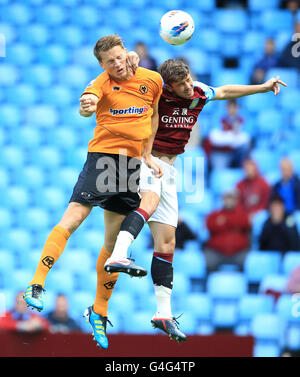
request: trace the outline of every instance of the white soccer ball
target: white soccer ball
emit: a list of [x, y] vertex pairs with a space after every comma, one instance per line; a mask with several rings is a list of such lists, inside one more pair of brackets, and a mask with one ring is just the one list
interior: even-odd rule
[[194, 32], [194, 22], [192, 17], [187, 13], [183, 11], [179, 10], [173, 10], [168, 12], [163, 15], [160, 21], [160, 36], [168, 43], [174, 45], [181, 45], [187, 42], [192, 36]]

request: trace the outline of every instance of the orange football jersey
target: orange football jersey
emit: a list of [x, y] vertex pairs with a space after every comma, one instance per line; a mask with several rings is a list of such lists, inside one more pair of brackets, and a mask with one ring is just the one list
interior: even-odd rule
[[127, 155], [131, 157], [140, 157], [148, 138], [152, 134], [151, 123], [151, 117], [153, 113], [152, 106], [158, 102], [161, 94], [163, 85], [161, 77], [159, 73], [140, 67], [138, 67], [133, 77], [128, 80], [116, 82], [109, 75], [106, 71], [102, 73], [88, 85], [83, 94], [90, 93], [96, 95], [99, 99], [96, 112], [96, 126], [93, 139], [89, 143], [88, 151], [117, 154], [124, 154], [124, 150], [127, 150]]

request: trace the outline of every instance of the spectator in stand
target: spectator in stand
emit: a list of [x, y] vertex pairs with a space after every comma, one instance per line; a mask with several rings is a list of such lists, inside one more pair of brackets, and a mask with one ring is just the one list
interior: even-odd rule
[[291, 40], [286, 46], [283, 50], [279, 58], [278, 65], [280, 67], [292, 68], [296, 68], [299, 72], [300, 70], [300, 60], [298, 55], [299, 51], [298, 42], [299, 44], [300, 36], [300, 21], [296, 21], [294, 25], [294, 35], [296, 35], [296, 37]]
[[210, 233], [210, 238], [204, 246], [203, 250], [205, 255], [207, 270], [210, 272], [217, 270], [219, 266], [226, 264], [235, 264], [241, 271], [243, 270], [244, 262], [250, 246], [249, 236], [250, 230], [250, 225], [247, 214], [242, 207], [238, 205], [238, 194], [236, 190], [234, 190], [223, 193], [223, 209], [215, 211], [208, 215], [206, 222], [207, 227]]
[[54, 310], [48, 314], [47, 318], [50, 323], [50, 332], [55, 333], [59, 332], [62, 333], [66, 333], [74, 331], [81, 331], [81, 329], [73, 319], [69, 316], [68, 311], [68, 301], [66, 296], [62, 294], [58, 294], [56, 298], [56, 302]]
[[292, 270], [291, 274], [288, 279], [286, 288], [287, 292], [291, 294], [300, 293], [300, 265], [299, 265]]
[[271, 38], [267, 38], [265, 42], [264, 50], [264, 54], [260, 60], [254, 65], [254, 71], [250, 80], [251, 84], [260, 84], [265, 81], [266, 75], [269, 69], [276, 67], [278, 60], [278, 56], [275, 50], [275, 43], [273, 39]]
[[286, 157], [281, 159], [280, 164], [280, 168], [282, 177], [280, 181], [275, 184], [272, 189], [271, 198], [279, 196], [283, 199], [285, 207], [286, 213], [291, 213], [297, 210], [300, 210], [300, 181], [299, 177], [295, 174], [293, 164], [289, 158]]
[[267, 209], [269, 201], [270, 193], [270, 186], [259, 172], [257, 165], [252, 159], [248, 158], [243, 162], [243, 167], [245, 174], [245, 178], [237, 184], [237, 189], [239, 193], [239, 203], [244, 209], [247, 213], [249, 217], [249, 221], [252, 221], [252, 218], [255, 213], [260, 210]]
[[292, 215], [288, 215], [285, 210], [284, 201], [279, 197], [275, 197], [270, 201], [269, 212], [269, 218], [265, 222], [263, 226], [261, 234], [259, 238], [259, 250], [273, 250], [282, 252], [283, 254], [288, 251], [300, 251], [300, 240], [298, 230], [294, 219]]
[[23, 298], [23, 292], [19, 292], [16, 296], [14, 305], [13, 309], [1, 314], [0, 319], [0, 330], [11, 330], [19, 332], [24, 332], [33, 333], [49, 329], [49, 324], [47, 320], [40, 315], [36, 313], [29, 311], [25, 302]]
[[208, 136], [210, 145], [210, 155], [209, 153], [210, 164], [212, 168], [241, 167], [243, 160], [248, 156], [251, 141], [250, 136], [245, 132], [241, 131], [241, 127], [244, 121], [242, 117], [239, 114], [239, 107], [237, 101], [233, 99], [227, 102], [227, 114], [221, 119], [222, 129], [213, 129]]
[[300, 1], [298, 0], [282, 0], [281, 3], [281, 8], [287, 9], [291, 11], [294, 15], [296, 15], [299, 9], [300, 5]]
[[186, 241], [190, 240], [194, 240], [198, 238], [196, 236], [193, 232], [183, 219], [179, 217], [178, 219], [178, 223], [175, 234], [176, 244], [176, 249], [184, 249], [184, 245]]
[[140, 59], [139, 64], [140, 67], [143, 67], [152, 70], [156, 71], [157, 69], [157, 64], [154, 58], [149, 55], [147, 46], [142, 42], [137, 42], [134, 47], [135, 52], [137, 53]]

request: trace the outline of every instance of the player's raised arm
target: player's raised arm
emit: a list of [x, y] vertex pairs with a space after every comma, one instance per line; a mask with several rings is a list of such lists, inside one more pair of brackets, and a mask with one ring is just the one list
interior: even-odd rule
[[89, 117], [95, 112], [97, 108], [97, 104], [99, 100], [99, 99], [96, 95], [92, 94], [84, 94], [80, 97], [79, 102], [80, 100], [80, 106], [79, 111], [80, 115], [84, 116], [85, 117]]
[[287, 86], [283, 81], [279, 80], [279, 75], [278, 77], [270, 79], [264, 83], [259, 85], [226, 85], [219, 87], [215, 88], [216, 94], [213, 100], [224, 100], [233, 99], [254, 94], [261, 93], [265, 93], [273, 91], [276, 96], [280, 91], [280, 85]]

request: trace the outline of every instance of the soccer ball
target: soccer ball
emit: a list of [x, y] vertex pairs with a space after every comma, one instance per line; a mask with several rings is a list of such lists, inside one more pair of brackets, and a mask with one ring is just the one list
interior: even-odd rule
[[187, 13], [183, 11], [179, 10], [173, 10], [168, 12], [163, 15], [160, 21], [160, 36], [168, 43], [174, 45], [180, 45], [186, 43], [192, 36], [194, 32], [194, 22], [192, 17]]

